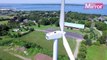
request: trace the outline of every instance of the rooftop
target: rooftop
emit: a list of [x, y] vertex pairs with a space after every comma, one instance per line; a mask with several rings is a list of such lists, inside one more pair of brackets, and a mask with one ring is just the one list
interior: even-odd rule
[[80, 29], [84, 29], [85, 25], [81, 24], [72, 23], [66, 22], [65, 21], [64, 25], [70, 27], [79, 28]]

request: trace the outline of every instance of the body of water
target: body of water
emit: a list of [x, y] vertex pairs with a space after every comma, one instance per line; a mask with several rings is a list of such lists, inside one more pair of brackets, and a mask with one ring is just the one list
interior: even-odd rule
[[[0, 8], [14, 9], [16, 10], [29, 11], [35, 11], [33, 10], [38, 11], [59, 11], [60, 9], [60, 4], [0, 4]], [[105, 5], [103, 9], [84, 9], [84, 5], [76, 5], [66, 4], [65, 7], [65, 11], [68, 12], [69, 11], [82, 13], [95, 14], [107, 15], [107, 5]]]

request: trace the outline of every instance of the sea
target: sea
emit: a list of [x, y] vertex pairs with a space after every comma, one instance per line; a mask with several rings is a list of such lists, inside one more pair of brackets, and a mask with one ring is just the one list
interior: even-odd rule
[[[59, 11], [60, 10], [60, 6], [62, 5], [59, 4], [0, 4], [0, 9], [14, 9], [20, 11], [20, 10], [23, 11]], [[65, 7], [65, 11], [68, 12], [70, 11], [75, 12], [83, 13], [90, 14], [96, 14], [107, 15], [107, 4], [106, 6], [105, 4], [103, 9], [86, 9], [85, 10], [84, 5], [68, 4], [66, 4]]]

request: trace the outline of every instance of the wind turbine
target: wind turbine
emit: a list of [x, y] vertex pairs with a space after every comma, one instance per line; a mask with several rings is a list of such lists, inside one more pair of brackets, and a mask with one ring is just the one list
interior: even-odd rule
[[69, 45], [65, 36], [64, 27], [64, 16], [65, 18], [64, 14], [64, 10], [65, 0], [63, 0], [61, 1], [61, 5], [60, 18], [60, 22], [59, 23], [60, 27], [60, 31], [56, 31], [50, 32], [46, 34], [46, 39], [49, 40], [54, 40], [53, 49], [53, 60], [57, 60], [58, 54], [58, 40], [59, 38], [63, 38], [63, 44], [66, 51], [68, 55], [70, 60], [75, 60], [75, 59]]

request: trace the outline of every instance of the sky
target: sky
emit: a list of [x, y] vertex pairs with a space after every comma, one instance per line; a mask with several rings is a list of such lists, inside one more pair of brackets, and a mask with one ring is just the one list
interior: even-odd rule
[[[47, 4], [47, 3], [51, 4], [54, 3], [52, 4], [56, 3], [56, 4], [61, 2], [61, 0], [1, 0], [0, 3], [27, 3], [40, 4]], [[107, 0], [64, 0], [67, 2], [65, 3], [76, 4], [83, 4], [89, 2], [100, 2], [106, 4], [107, 4]]]

